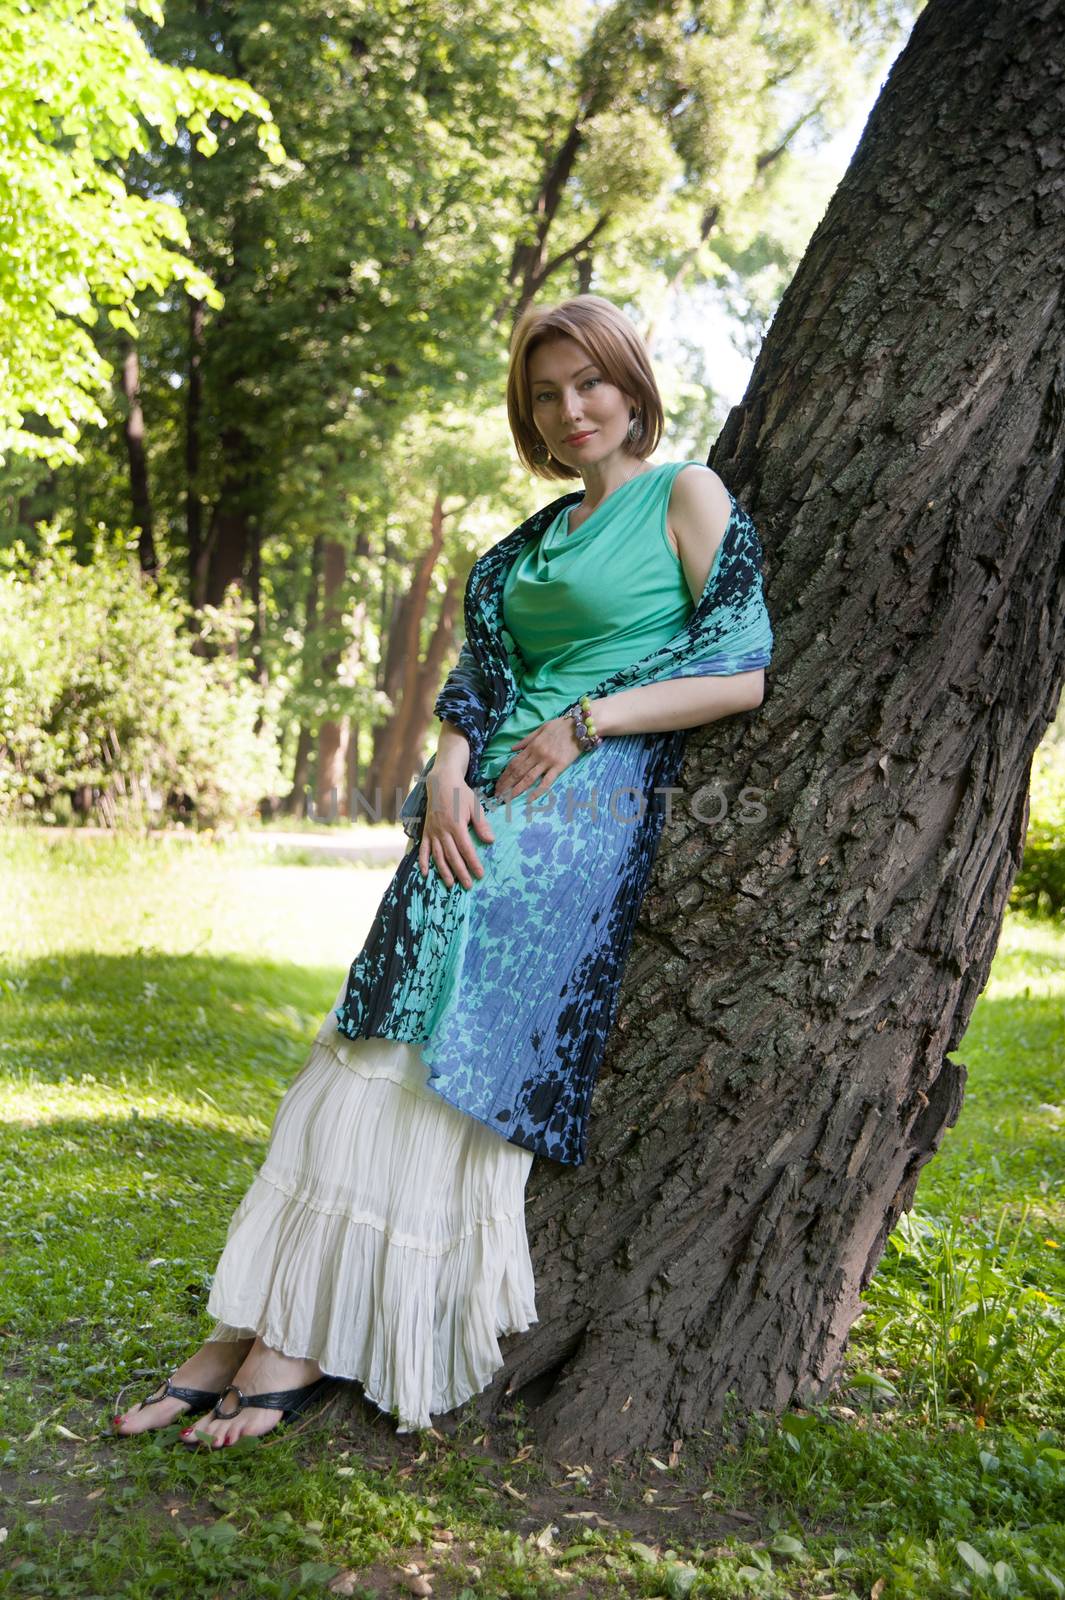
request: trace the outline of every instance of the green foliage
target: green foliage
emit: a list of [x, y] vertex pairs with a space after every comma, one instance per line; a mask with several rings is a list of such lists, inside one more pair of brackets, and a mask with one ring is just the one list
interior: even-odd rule
[[[103, 305], [111, 325], [135, 334], [135, 295], [148, 286], [159, 292], [175, 280], [216, 306], [223, 302], [208, 276], [184, 254], [191, 242], [182, 212], [171, 198], [146, 198], [128, 190], [120, 163], [150, 147], [149, 126], [158, 140], [175, 144], [182, 121], [203, 156], [218, 147], [206, 119], [211, 113], [257, 118], [261, 148], [275, 162], [283, 155], [266, 101], [247, 84], [207, 71], [166, 66], [151, 57], [122, 0], [0, 0], [0, 326], [0, 462], [10, 450], [54, 465], [78, 460], [77, 437], [85, 423], [104, 424], [98, 394], [114, 374], [90, 335]], [[137, 0], [137, 10], [161, 23], [159, 0]]]
[[1065, 915], [1065, 702], [1063, 698], [1062, 708], [1033, 757], [1030, 786], [1029, 822], [1022, 865], [1011, 892], [1011, 906], [1037, 914], [1056, 916]]
[[966, 1207], [960, 1197], [950, 1216], [942, 1218], [916, 1210], [903, 1214], [888, 1240], [888, 1253], [878, 1269], [868, 1294], [876, 1339], [891, 1337], [892, 1347], [923, 1392], [929, 1394], [937, 1423], [948, 1405], [964, 1407], [982, 1425], [1022, 1406], [1036, 1409], [1065, 1392], [1065, 1303], [1036, 1283], [1030, 1262], [1041, 1246], [1041, 1233], [1029, 1238], [1027, 1204], [1013, 1227], [1006, 1227], [1011, 1206], [1003, 1204], [996, 1219], [988, 1219]]
[[259, 692], [231, 646], [247, 622], [234, 607], [207, 612], [201, 625], [219, 651], [210, 657], [196, 653], [187, 605], [167, 586], [148, 585], [121, 537], [97, 530], [89, 564], [78, 563], [67, 532], [54, 527], [41, 529], [41, 550], [33, 556], [21, 542], [0, 555], [0, 818], [12, 819], [32, 811], [46, 819], [69, 816], [71, 794], [88, 786], [98, 794], [97, 811], [106, 822], [143, 822], [153, 812], [180, 805], [193, 811], [199, 824], [212, 824], [252, 813], [259, 798], [280, 786], [276, 738]]

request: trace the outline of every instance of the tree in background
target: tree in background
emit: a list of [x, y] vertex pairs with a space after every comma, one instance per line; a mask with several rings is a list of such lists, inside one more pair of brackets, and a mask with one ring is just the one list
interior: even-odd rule
[[[106, 424], [99, 398], [112, 373], [90, 333], [104, 307], [111, 327], [136, 335], [137, 293], [149, 287], [158, 292], [175, 280], [214, 306], [222, 304], [207, 275], [189, 256], [190, 239], [181, 209], [164, 197], [143, 198], [130, 192], [114, 165], [149, 146], [146, 124], [158, 140], [173, 144], [190, 134], [205, 156], [215, 146], [205, 118], [214, 113], [253, 120], [258, 148], [267, 162], [281, 159], [277, 135], [265, 100], [247, 84], [211, 72], [166, 66], [151, 55], [121, 0], [53, 0], [32, 6], [0, 0], [0, 324], [0, 461], [10, 452], [55, 465], [77, 460], [79, 435], [84, 426]], [[143, 14], [162, 20], [156, 0], [136, 0]]]

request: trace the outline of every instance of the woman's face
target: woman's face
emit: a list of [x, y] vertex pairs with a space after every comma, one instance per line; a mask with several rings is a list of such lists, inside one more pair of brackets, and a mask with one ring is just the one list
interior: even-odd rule
[[599, 464], [619, 453], [625, 443], [634, 402], [608, 378], [586, 348], [565, 335], [536, 346], [527, 363], [532, 411], [535, 425], [555, 460], [583, 472], [592, 464]]

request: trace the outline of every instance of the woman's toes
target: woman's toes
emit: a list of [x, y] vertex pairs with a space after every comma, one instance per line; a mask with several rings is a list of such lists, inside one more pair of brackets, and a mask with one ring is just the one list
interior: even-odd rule
[[188, 1408], [185, 1402], [168, 1397], [148, 1407], [135, 1406], [125, 1413], [116, 1415], [112, 1425], [115, 1432], [124, 1436], [134, 1435], [155, 1428], [165, 1427], [178, 1420]]

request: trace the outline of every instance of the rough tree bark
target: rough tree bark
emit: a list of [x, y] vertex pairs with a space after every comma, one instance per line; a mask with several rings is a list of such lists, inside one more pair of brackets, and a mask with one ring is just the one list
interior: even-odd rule
[[[742, 403], [734, 409], [710, 458], [760, 527], [776, 646], [762, 707], [693, 734], [624, 978], [619, 1013], [594, 1101], [590, 1162], [575, 1171], [535, 1162], [527, 1197], [540, 1323], [504, 1343], [505, 1366], [476, 1405], [485, 1418], [523, 1396], [542, 1447], [562, 1460], [589, 1461], [658, 1446], [736, 1413], [822, 1399], [839, 1376], [845, 1343], [886, 1240], [962, 1103], [966, 1067], [950, 1059], [985, 983], [1026, 830], [1029, 763], [1060, 695], [1065, 654], [1061, 498], [1065, 461], [1065, 325], [1060, 264], [1065, 252], [1065, 11], [1051, 0], [931, 0], [889, 77], [852, 162], [783, 300]], [[749, 785], [765, 813], [739, 799]]]

